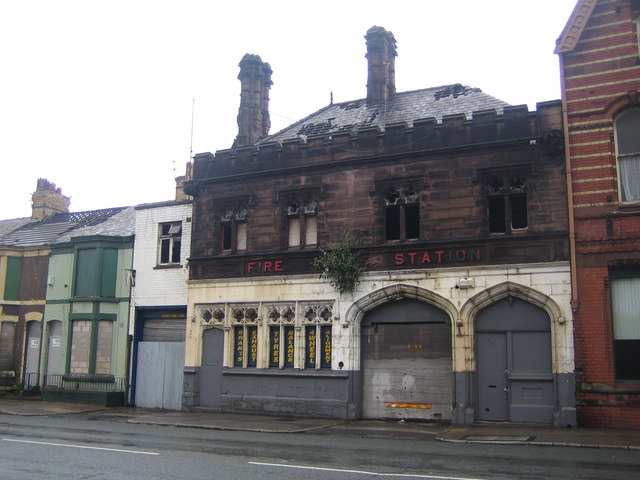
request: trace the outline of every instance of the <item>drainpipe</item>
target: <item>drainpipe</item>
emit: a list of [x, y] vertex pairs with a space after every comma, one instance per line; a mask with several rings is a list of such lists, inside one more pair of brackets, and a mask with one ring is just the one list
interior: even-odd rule
[[566, 92], [564, 62], [564, 57], [562, 53], [559, 53], [560, 74], [561, 88], [562, 115], [565, 150], [565, 161], [566, 181], [568, 201], [570, 255], [571, 295], [571, 306], [574, 313], [578, 311], [579, 305], [579, 298], [577, 284], [576, 253], [576, 241], [572, 181], [572, 176], [571, 157], [569, 135], [567, 100]]

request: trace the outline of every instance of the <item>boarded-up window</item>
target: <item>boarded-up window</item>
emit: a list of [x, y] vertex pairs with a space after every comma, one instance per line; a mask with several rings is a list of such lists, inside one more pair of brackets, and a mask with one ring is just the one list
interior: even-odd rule
[[18, 300], [19, 290], [19, 283], [21, 262], [21, 258], [17, 257], [7, 257], [7, 265], [5, 281], [4, 299], [7, 300], [14, 301]]
[[69, 373], [74, 374], [90, 374], [90, 360], [91, 338], [91, 321], [87, 320], [74, 320], [72, 324], [71, 355], [70, 360]]
[[0, 370], [13, 370], [14, 368], [13, 347], [14, 349], [15, 329], [16, 323], [12, 322], [8, 322], [0, 322]]
[[110, 298], [115, 297], [116, 289], [118, 250], [114, 249], [100, 249], [93, 248], [78, 250], [76, 257], [75, 296], [80, 297], [89, 297], [96, 296]]

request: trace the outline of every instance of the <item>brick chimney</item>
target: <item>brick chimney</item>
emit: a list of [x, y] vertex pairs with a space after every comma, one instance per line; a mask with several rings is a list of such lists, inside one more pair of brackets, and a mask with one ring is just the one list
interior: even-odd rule
[[239, 63], [240, 71], [238, 78], [241, 82], [241, 97], [238, 118], [238, 135], [235, 140], [234, 147], [240, 147], [252, 145], [257, 140], [269, 134], [270, 125], [270, 117], [268, 109], [270, 87], [272, 83], [271, 78], [272, 71], [268, 63], [263, 62], [258, 55], [246, 54]]
[[192, 180], [193, 176], [193, 165], [191, 161], [186, 163], [185, 175], [176, 177], [176, 188], [175, 201], [178, 202], [183, 201], [190, 200], [193, 198], [184, 192], [184, 185], [187, 181]]
[[392, 33], [379, 26], [373, 26], [367, 32], [365, 37], [367, 48], [368, 71], [367, 94], [367, 101], [373, 103], [383, 103], [392, 95], [396, 92], [395, 81], [395, 57], [397, 56], [396, 45], [396, 41]]
[[56, 185], [43, 178], [37, 179], [37, 186], [36, 190], [32, 195], [32, 220], [42, 220], [51, 215], [59, 213], [69, 213], [70, 198], [62, 195], [60, 188], [56, 188]]

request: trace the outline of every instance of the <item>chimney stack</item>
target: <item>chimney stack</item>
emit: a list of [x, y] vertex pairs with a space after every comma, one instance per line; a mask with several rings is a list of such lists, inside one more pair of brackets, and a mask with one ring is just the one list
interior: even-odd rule
[[238, 135], [234, 143], [234, 147], [251, 146], [255, 141], [269, 134], [270, 124], [270, 117], [268, 109], [270, 87], [272, 83], [271, 78], [272, 71], [269, 64], [262, 61], [258, 55], [246, 54], [239, 63], [240, 71], [238, 78], [241, 82], [241, 98], [238, 119]]
[[56, 184], [40, 177], [37, 181], [37, 188], [32, 197], [32, 220], [42, 220], [51, 215], [62, 213], [69, 213], [70, 198], [62, 195], [60, 188], [56, 188]]
[[367, 31], [365, 38], [367, 47], [368, 72], [367, 95], [367, 101], [373, 103], [383, 103], [392, 95], [396, 92], [395, 81], [395, 57], [397, 56], [396, 45], [396, 41], [392, 33], [382, 27], [374, 26]]
[[192, 180], [193, 176], [193, 166], [192, 162], [186, 162], [185, 175], [176, 177], [176, 188], [175, 201], [179, 202], [193, 199], [192, 197], [186, 194], [184, 190], [184, 184], [188, 181]]

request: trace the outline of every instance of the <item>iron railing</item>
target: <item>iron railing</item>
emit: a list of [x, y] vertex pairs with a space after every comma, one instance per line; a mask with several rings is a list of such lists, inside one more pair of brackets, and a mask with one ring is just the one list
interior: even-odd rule
[[125, 390], [125, 379], [122, 377], [116, 377], [109, 375], [104, 376], [60, 374], [44, 376], [43, 389], [75, 390], [99, 392], [120, 392]]

